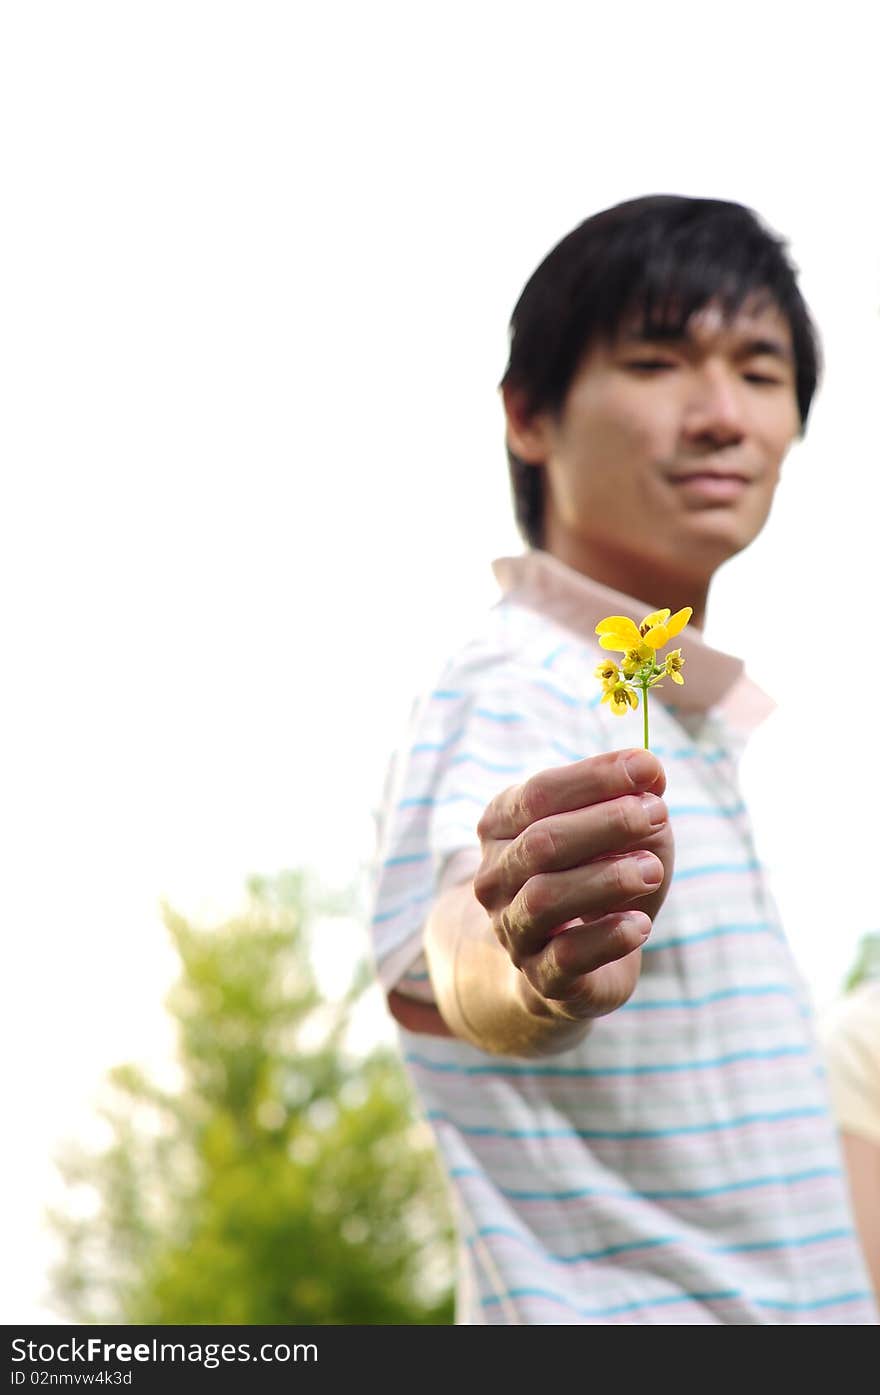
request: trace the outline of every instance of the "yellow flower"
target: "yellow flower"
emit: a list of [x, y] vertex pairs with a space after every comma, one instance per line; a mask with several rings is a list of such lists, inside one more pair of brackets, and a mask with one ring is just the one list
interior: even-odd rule
[[691, 607], [686, 607], [672, 615], [668, 609], [651, 613], [637, 626], [629, 617], [617, 616], [608, 617], [597, 625], [595, 632], [599, 637], [599, 644], [602, 648], [625, 653], [630, 661], [630, 651], [638, 654], [640, 662], [648, 659], [685, 628], [693, 612]]
[[669, 609], [656, 611], [644, 618], [639, 627], [640, 633], [643, 635], [649, 630], [655, 626], [663, 623], [669, 619], [671, 613]]
[[619, 680], [619, 669], [617, 664], [613, 661], [609, 659], [599, 664], [594, 671], [594, 676], [598, 678], [602, 681], [605, 688], [611, 686]]
[[633, 621], [627, 617], [613, 616], [599, 622], [595, 631], [599, 638], [599, 644], [603, 649], [624, 652], [630, 660], [630, 651], [639, 657], [639, 661], [650, 658], [652, 651], [643, 644], [641, 634]]
[[631, 678], [646, 660], [651, 657], [652, 651], [648, 651], [646, 655], [642, 654], [640, 649], [634, 648], [627, 651], [624, 655], [621, 665], [622, 672], [626, 678]]
[[671, 616], [668, 610], [653, 613], [643, 621], [641, 629], [645, 644], [655, 651], [661, 649], [683, 630], [690, 620], [694, 610], [690, 607], [685, 607]]
[[684, 661], [680, 648], [669, 654], [663, 667], [658, 664], [657, 651], [664, 647], [685, 628], [693, 613], [692, 607], [684, 607], [673, 615], [668, 608], [648, 614], [638, 626], [630, 617], [611, 616], [599, 622], [595, 628], [600, 648], [620, 652], [623, 656], [619, 665], [610, 660], [599, 665], [595, 670], [595, 676], [601, 679], [603, 686], [602, 703], [608, 703], [614, 715], [620, 715], [639, 706], [638, 687], [643, 696], [644, 749], [649, 750], [648, 692], [651, 688], [660, 686], [660, 680], [667, 676], [681, 686], [684, 682], [681, 672]]
[[681, 670], [685, 661], [679, 648], [666, 656], [665, 663], [665, 674], [672, 678], [675, 683], [683, 686], [684, 680], [681, 674]]
[[632, 686], [622, 681], [607, 685], [601, 700], [602, 703], [608, 702], [612, 712], [616, 715], [622, 715], [631, 708], [636, 709], [639, 703], [638, 695]]

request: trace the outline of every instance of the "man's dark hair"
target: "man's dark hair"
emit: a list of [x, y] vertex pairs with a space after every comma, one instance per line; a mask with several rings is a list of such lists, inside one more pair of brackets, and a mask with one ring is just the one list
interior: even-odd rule
[[[682, 333], [692, 315], [713, 301], [731, 318], [751, 295], [764, 294], [787, 318], [793, 341], [796, 393], [803, 434], [821, 365], [818, 336], [796, 282], [796, 271], [787, 254], [787, 244], [764, 226], [752, 210], [732, 202], [659, 194], [625, 202], [586, 219], [556, 245], [526, 283], [511, 317], [509, 358], [501, 386], [521, 392], [526, 413], [561, 412], [567, 393], [586, 352], [599, 342], [611, 343], [627, 321], [636, 315], [646, 330]], [[517, 524], [525, 541], [534, 548], [543, 546], [544, 473], [507, 450]]]

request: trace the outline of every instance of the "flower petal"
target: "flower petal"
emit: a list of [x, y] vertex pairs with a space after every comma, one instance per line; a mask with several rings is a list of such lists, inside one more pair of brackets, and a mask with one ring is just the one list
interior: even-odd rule
[[664, 624], [669, 618], [671, 611], [667, 609], [656, 611], [645, 617], [641, 623], [641, 628], [646, 628], [650, 629], [657, 625]]
[[635, 709], [638, 705], [638, 697], [634, 689], [626, 683], [620, 681], [612, 685], [608, 685], [601, 701], [609, 703], [613, 713], [620, 716], [631, 707]]
[[611, 616], [599, 621], [595, 628], [595, 632], [598, 634], [611, 630], [615, 631], [621, 628], [625, 628], [629, 625], [634, 623], [629, 617], [621, 616]]
[[627, 708], [626, 703], [621, 704], [619, 695], [614, 688], [608, 688], [600, 701], [609, 703], [611, 712], [615, 715], [623, 715]]
[[619, 677], [619, 669], [617, 663], [611, 660], [607, 660], [599, 664], [594, 671], [594, 676], [600, 679], [604, 682], [616, 682]]
[[690, 607], [685, 607], [674, 614], [666, 623], [665, 627], [670, 639], [682, 631], [690, 620], [694, 610]]
[[643, 643], [650, 649], [655, 651], [661, 648], [668, 643], [671, 637], [668, 632], [668, 624], [657, 624], [643, 636]]
[[613, 616], [600, 621], [595, 630], [595, 634], [602, 635], [612, 633], [616, 635], [625, 635], [627, 639], [627, 647], [632, 647], [640, 641], [640, 634], [633, 620], [624, 616]]

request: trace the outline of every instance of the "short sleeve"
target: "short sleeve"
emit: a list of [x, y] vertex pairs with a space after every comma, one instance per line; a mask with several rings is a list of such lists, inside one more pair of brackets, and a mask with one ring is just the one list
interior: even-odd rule
[[460, 881], [473, 874], [481, 856], [476, 826], [487, 804], [502, 790], [548, 767], [583, 758], [598, 750], [597, 738], [585, 738], [587, 703], [509, 655], [465, 652], [446, 666], [437, 685], [415, 705], [405, 739], [392, 758], [378, 821], [377, 851], [373, 870], [370, 930], [376, 970], [383, 987], [430, 999], [430, 985], [422, 952], [422, 927], [449, 868]]
[[833, 1111], [839, 1127], [880, 1144], [880, 983], [870, 982], [849, 994], [823, 1018], [822, 1031]]

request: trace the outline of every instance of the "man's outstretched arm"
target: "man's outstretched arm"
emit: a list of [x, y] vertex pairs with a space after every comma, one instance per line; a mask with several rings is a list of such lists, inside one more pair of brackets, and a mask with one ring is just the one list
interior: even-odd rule
[[473, 881], [441, 893], [426, 922], [425, 947], [437, 1010], [389, 995], [390, 1010], [410, 1030], [451, 1034], [495, 1054], [530, 1056], [550, 1054], [573, 1047], [588, 1031], [592, 1021], [626, 1002], [638, 979], [641, 946], [666, 895], [674, 865], [672, 839], [662, 795], [666, 779], [657, 759], [645, 751], [631, 750], [599, 756], [543, 772], [495, 797], [478, 823], [483, 858]]

